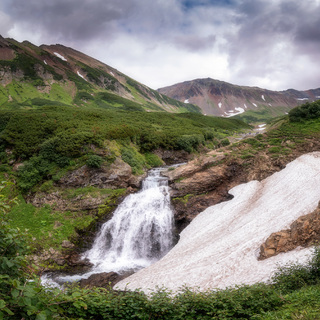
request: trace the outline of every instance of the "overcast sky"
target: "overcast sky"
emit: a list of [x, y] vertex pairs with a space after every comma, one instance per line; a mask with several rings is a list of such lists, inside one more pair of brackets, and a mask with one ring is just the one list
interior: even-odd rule
[[0, 0], [0, 32], [2, 36], [14, 38], [19, 41], [27, 40], [37, 45], [59, 43], [76, 49], [96, 58], [154, 89], [184, 81], [208, 77], [241, 85], [257, 86], [274, 90], [293, 88], [303, 90], [320, 87], [320, 0], [151, 0]]

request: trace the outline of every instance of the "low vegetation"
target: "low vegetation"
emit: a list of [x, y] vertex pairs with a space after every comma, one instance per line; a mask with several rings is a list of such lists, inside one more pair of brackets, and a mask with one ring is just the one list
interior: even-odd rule
[[316, 319], [320, 309], [319, 297], [320, 291], [320, 250], [315, 250], [313, 257], [306, 265], [290, 264], [279, 269], [272, 278], [269, 284], [258, 283], [254, 285], [216, 290], [199, 291], [194, 289], [182, 288], [174, 295], [165, 288], [160, 288], [148, 296], [139, 290], [133, 291], [118, 292], [111, 289], [98, 288], [94, 289], [80, 289], [76, 285], [68, 287], [62, 290], [42, 287], [37, 277], [33, 275], [34, 270], [27, 266], [25, 256], [28, 252], [24, 235], [18, 229], [10, 227], [7, 214], [12, 203], [4, 195], [0, 199], [0, 272], [0, 319], [35, 319], [39, 320], [52, 319], [175, 319], [303, 319]]
[[[215, 142], [225, 144], [224, 137], [235, 131], [247, 127], [241, 121], [229, 119], [222, 119], [193, 114], [180, 114], [129, 112], [93, 109], [87, 110], [74, 107], [40, 106], [32, 110], [4, 111], [0, 112], [0, 149], [3, 165], [11, 161], [24, 162], [17, 172], [18, 186], [23, 192], [27, 192], [42, 181], [53, 177], [62, 170], [69, 170], [84, 163], [93, 168], [98, 168], [104, 163], [111, 164], [118, 155], [133, 168], [134, 173], [142, 173], [142, 170], [160, 162], [150, 155], [154, 150], [159, 148], [175, 150], [195, 151], [200, 146]], [[107, 141], [113, 141], [117, 147], [109, 148]], [[98, 149], [105, 155], [103, 156], [95, 155]], [[114, 148], [118, 149], [118, 154], [115, 154]]]

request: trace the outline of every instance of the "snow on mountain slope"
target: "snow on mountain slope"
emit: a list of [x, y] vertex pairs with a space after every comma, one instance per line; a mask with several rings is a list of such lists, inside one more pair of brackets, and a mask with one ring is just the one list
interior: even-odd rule
[[235, 187], [228, 192], [234, 196], [232, 200], [210, 207], [196, 217], [192, 222], [181, 234], [180, 241], [166, 256], [156, 263], [119, 282], [115, 287], [121, 289], [127, 288], [131, 289], [140, 288], [147, 291], [164, 286], [175, 291], [184, 285], [206, 289], [223, 288], [243, 284], [250, 284], [261, 281], [267, 281], [278, 265], [293, 261], [305, 262], [312, 252], [311, 248], [301, 248], [260, 261], [257, 258], [260, 246], [271, 233], [287, 228], [297, 218], [314, 210], [317, 206], [320, 199], [320, 152], [314, 152], [300, 157], [287, 165], [286, 168], [262, 181], [253, 181]]

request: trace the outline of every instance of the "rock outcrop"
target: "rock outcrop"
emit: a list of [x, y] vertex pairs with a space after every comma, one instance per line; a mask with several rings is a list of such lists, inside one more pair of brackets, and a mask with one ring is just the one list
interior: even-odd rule
[[100, 273], [91, 275], [89, 278], [85, 279], [81, 279], [79, 283], [80, 287], [84, 288], [86, 287], [90, 288], [97, 287], [101, 287], [109, 289], [111, 288], [120, 281], [129, 276], [131, 274], [125, 274], [121, 275], [117, 273], [113, 272], [107, 272], [109, 273], [103, 272], [105, 273]]
[[303, 247], [307, 247], [312, 245], [319, 244], [320, 238], [320, 203], [318, 207], [314, 212], [300, 217], [291, 224], [289, 229], [279, 231], [271, 234], [265, 242], [261, 245], [260, 250], [259, 259], [262, 260], [279, 254], [279, 253], [291, 251], [300, 246]]
[[109, 188], [113, 189], [120, 188], [126, 188], [132, 186], [138, 188], [143, 178], [143, 175], [138, 178], [132, 175], [132, 170], [130, 166], [119, 158], [117, 158], [114, 163], [111, 164], [110, 167], [103, 166], [99, 169], [95, 169], [84, 166], [78, 169], [71, 172], [59, 180], [58, 184], [67, 187], [78, 187], [95, 186], [101, 188]]

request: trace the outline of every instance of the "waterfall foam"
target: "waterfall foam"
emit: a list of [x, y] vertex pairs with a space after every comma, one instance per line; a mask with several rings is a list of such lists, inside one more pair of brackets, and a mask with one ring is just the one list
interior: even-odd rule
[[136, 271], [149, 265], [153, 262], [159, 259], [168, 252], [172, 245], [173, 215], [170, 206], [170, 199], [168, 183], [167, 179], [160, 176], [161, 168], [157, 168], [150, 171], [147, 178], [143, 181], [142, 190], [137, 193], [127, 196], [114, 213], [113, 218], [104, 224], [95, 240], [91, 249], [84, 254], [84, 257], [89, 259], [94, 265], [95, 272], [105, 272], [114, 271], [120, 273], [126, 271]]

